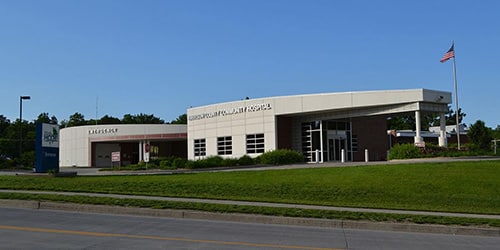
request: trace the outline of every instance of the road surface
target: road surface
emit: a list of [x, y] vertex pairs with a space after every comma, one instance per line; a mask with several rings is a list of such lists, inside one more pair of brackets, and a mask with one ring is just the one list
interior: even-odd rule
[[11, 208], [0, 208], [0, 249], [310, 249], [474, 249], [497, 249], [500, 244], [500, 237], [459, 236], [454, 235], [398, 232], [291, 226], [227, 222], [124, 215], [100, 214], [60, 211]]

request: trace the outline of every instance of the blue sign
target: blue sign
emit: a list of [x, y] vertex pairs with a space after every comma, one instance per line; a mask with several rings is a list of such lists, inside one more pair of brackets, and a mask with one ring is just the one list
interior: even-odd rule
[[36, 126], [35, 165], [35, 172], [39, 173], [54, 172], [59, 172], [59, 127], [58, 125], [43, 123], [37, 123]]

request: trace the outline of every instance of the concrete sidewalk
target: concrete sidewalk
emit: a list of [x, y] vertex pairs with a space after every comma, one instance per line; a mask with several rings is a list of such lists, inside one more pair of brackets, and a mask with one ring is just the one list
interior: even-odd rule
[[343, 211], [353, 212], [374, 213], [396, 214], [419, 215], [429, 216], [448, 217], [476, 218], [489, 219], [495, 219], [500, 220], [500, 215], [482, 214], [455, 213], [443, 212], [420, 211], [404, 210], [383, 209], [365, 208], [342, 207], [332, 206], [305, 205], [297, 204], [261, 202], [238, 201], [230, 200], [199, 199], [195, 198], [160, 197], [156, 196], [129, 195], [90, 193], [66, 192], [38, 191], [10, 190], [0, 190], [0, 193], [12, 193], [35, 194], [47, 194], [73, 196], [76, 195], [94, 197], [104, 197], [122, 199], [132, 199], [151, 200], [164, 201], [185, 202], [200, 203], [215, 204], [262, 207], [287, 208], [305, 209], [312, 210]]
[[[473, 235], [492, 237], [500, 237], [500, 227], [485, 227], [407, 223], [391, 222], [358, 221], [348, 220], [295, 217], [272, 216], [253, 214], [225, 213], [208, 212], [188, 210], [143, 208], [100, 205], [79, 204], [47, 201], [21, 200], [0, 200], [0, 207], [12, 207], [17, 208], [59, 210], [75, 212], [84, 212], [134, 215], [143, 216], [154, 216], [193, 219], [229, 221], [248, 223], [255, 223], [304, 226], [378, 230], [408, 232], [435, 233], [448, 234]], [[61, 192], [22, 191], [15, 190], [0, 190], [1, 193], [19, 193], [42, 194], [71, 195], [79, 195], [95, 197], [108, 197], [124, 199], [140, 199], [218, 204], [290, 208], [364, 212], [425, 215], [430, 216], [445, 216], [475, 218], [500, 219], [499, 215], [464, 214], [395, 210], [334, 207], [256, 202], [199, 199], [143, 196], [87, 193]]]

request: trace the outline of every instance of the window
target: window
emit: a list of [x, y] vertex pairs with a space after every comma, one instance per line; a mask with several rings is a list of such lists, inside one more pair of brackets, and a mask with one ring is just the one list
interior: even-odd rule
[[248, 154], [255, 153], [264, 153], [265, 149], [264, 138], [264, 134], [251, 134], [246, 136], [246, 144], [247, 152]]
[[352, 146], [352, 152], [357, 152], [358, 150], [358, 140], [357, 135], [352, 135], [352, 140], [351, 144], [352, 142], [351, 148]]
[[194, 142], [194, 156], [205, 156], [206, 154], [206, 139], [202, 138], [204, 139], [195, 139]]
[[232, 138], [231, 136], [227, 136], [225, 137], [218, 137], [217, 139], [217, 143], [218, 155], [231, 155], [232, 153]]

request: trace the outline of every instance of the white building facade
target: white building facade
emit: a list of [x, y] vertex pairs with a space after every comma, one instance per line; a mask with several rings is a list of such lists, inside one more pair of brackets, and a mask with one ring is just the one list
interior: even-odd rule
[[441, 120], [439, 146], [447, 146], [445, 116], [451, 101], [451, 93], [441, 91], [422, 89], [405, 90], [371, 91], [285, 96], [243, 100], [197, 107], [188, 109], [187, 146], [187, 157], [192, 160], [217, 155], [225, 157], [257, 156], [267, 151], [278, 149], [290, 149], [302, 152], [308, 162], [339, 161], [359, 161], [364, 160], [368, 151], [370, 160], [384, 160], [389, 146], [387, 135], [387, 118], [398, 113], [414, 113], [416, 121], [416, 134], [413, 141], [417, 144], [423, 142], [420, 123], [421, 112], [440, 113]]
[[135, 164], [144, 160], [147, 147], [151, 158], [159, 157], [174, 156], [185, 158], [187, 157], [186, 141], [187, 137], [187, 129], [186, 125], [153, 124], [121, 124], [119, 125], [102, 125], [80, 126], [60, 129], [60, 166], [92, 167], [107, 167], [112, 166], [112, 161], [111, 157], [113, 152], [119, 152], [120, 160], [118, 164], [123, 165]]
[[60, 166], [97, 167], [113, 166], [112, 155], [120, 154], [120, 165], [135, 164], [144, 160], [147, 144], [151, 158], [174, 156], [194, 160], [212, 156], [236, 158], [246, 155], [255, 157], [265, 152], [278, 149], [289, 149], [301, 152], [307, 162], [385, 160], [390, 146], [390, 136], [387, 132], [387, 118], [402, 113], [412, 113], [416, 120], [414, 141], [415, 145], [423, 145], [425, 134], [421, 131], [420, 118], [423, 112], [440, 113], [441, 121], [438, 142], [440, 146], [447, 146], [445, 115], [451, 102], [451, 93], [442, 91], [423, 89], [369, 91], [283, 96], [242, 100], [191, 108], [187, 110], [188, 125], [159, 124], [109, 125], [98, 125], [64, 128], [60, 130]]

